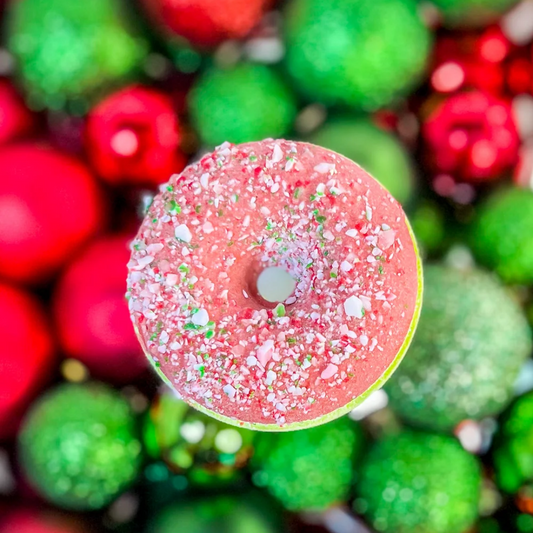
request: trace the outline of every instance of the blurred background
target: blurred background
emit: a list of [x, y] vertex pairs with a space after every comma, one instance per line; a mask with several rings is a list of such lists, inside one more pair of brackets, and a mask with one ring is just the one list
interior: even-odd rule
[[[533, 532], [533, 374], [531, 326], [533, 311], [533, 0], [128, 0], [2, 0], [1, 5], [0, 82], [0, 533], [369, 533], [474, 533]], [[402, 203], [412, 222], [424, 258], [426, 291], [420, 325], [406, 358], [389, 383], [348, 416], [316, 429], [282, 434], [259, 434], [230, 427], [199, 414], [175, 398], [148, 369], [133, 332], [124, 298], [128, 245], [155, 191], [172, 175], [224, 140], [237, 143], [268, 137], [306, 140], [340, 152], [364, 166]]]

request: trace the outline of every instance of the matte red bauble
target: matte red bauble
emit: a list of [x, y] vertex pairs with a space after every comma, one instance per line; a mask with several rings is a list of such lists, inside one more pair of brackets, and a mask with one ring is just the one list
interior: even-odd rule
[[101, 228], [104, 222], [106, 209], [102, 195], [93, 177], [82, 163], [56, 150], [35, 144], [20, 144], [3, 147], [0, 151], [0, 166], [2, 173], [0, 184], [0, 276], [27, 283], [40, 283], [49, 279], [85, 241]]
[[146, 361], [136, 340], [125, 297], [127, 268], [130, 252], [128, 246], [129, 239], [124, 236], [105, 236], [88, 246], [65, 271], [58, 284], [54, 296], [54, 316], [62, 347], [65, 353], [86, 365], [93, 376], [115, 383], [125, 383], [138, 377], [146, 367]]
[[19, 420], [25, 409], [50, 375], [54, 361], [52, 337], [45, 314], [39, 303], [31, 294], [4, 284], [0, 284], [0, 348], [0, 439], [12, 435]]

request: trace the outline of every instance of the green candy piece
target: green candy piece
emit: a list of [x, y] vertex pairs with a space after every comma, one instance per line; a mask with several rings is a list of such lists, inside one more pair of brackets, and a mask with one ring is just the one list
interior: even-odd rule
[[163, 511], [153, 522], [149, 530], [150, 533], [175, 533], [179, 532], [188, 533], [275, 533], [279, 530], [271, 519], [267, 518], [265, 511], [256, 504], [248, 497], [224, 496], [218, 496], [202, 500], [182, 502]]
[[149, 455], [156, 459], [162, 458], [172, 471], [185, 474], [191, 482], [199, 485], [212, 486], [237, 481], [253, 452], [253, 443], [255, 432], [225, 424], [194, 409], [171, 394], [164, 393], [152, 405], [144, 426], [144, 442]]
[[389, 436], [375, 443], [361, 463], [360, 472], [356, 480], [356, 499], [353, 506], [357, 512], [365, 514], [376, 531], [389, 533], [463, 533], [476, 521], [481, 484], [481, 470], [476, 458], [464, 450], [454, 438], [442, 435], [434, 435], [421, 432], [406, 431], [398, 435]]
[[497, 482], [500, 488], [509, 493], [515, 493], [527, 482], [533, 482], [533, 392], [529, 392], [516, 400], [502, 420], [493, 447], [493, 456]]
[[60, 507], [79, 510], [90, 510], [104, 507], [136, 479], [141, 463], [141, 444], [137, 437], [135, 420], [127, 402], [117, 392], [102, 384], [77, 385], [68, 384], [59, 386], [46, 394], [34, 405], [26, 419], [19, 436], [19, 446], [22, 466], [29, 480], [42, 496]]
[[480, 270], [462, 271], [447, 267], [432, 265], [425, 268], [424, 298], [420, 320], [412, 343], [404, 360], [386, 386], [390, 399], [390, 406], [400, 417], [414, 425], [437, 430], [449, 430], [465, 419], [477, 419], [499, 413], [511, 399], [513, 386], [523, 362], [532, 353], [531, 333], [522, 309], [495, 277]]
[[84, 1], [62, 0], [19, 0], [10, 3], [8, 8], [7, 39], [8, 47], [17, 60], [18, 73], [27, 92], [28, 101], [35, 107], [61, 108], [69, 101], [78, 101], [77, 110], [87, 106], [83, 102], [87, 97], [95, 97], [104, 90], [126, 80], [138, 69], [147, 52], [147, 46], [134, 27], [122, 0], [94, 0]]
[[289, 510], [294, 511], [309, 509], [324, 509], [337, 502], [345, 501], [349, 493], [353, 472], [353, 462], [362, 447], [363, 436], [360, 427], [348, 418], [344, 417], [325, 425], [303, 430], [278, 434], [274, 433], [263, 433], [257, 438], [255, 454], [252, 459], [252, 467], [255, 471], [253, 478], [255, 485], [265, 488]]
[[402, 204], [406, 203], [410, 198], [413, 192], [414, 172], [413, 164], [405, 148], [395, 136], [375, 126], [368, 119], [336, 119], [324, 125], [307, 140], [312, 143], [335, 151], [358, 163], [374, 177]]
[[527, 189], [509, 188], [495, 193], [480, 207], [471, 231], [471, 246], [479, 262], [496, 271], [505, 282], [520, 284], [533, 284], [533, 192]]
[[239, 143], [262, 140], [269, 137], [276, 138], [284, 136], [290, 129], [296, 114], [296, 106], [293, 96], [276, 73], [270, 67], [248, 63], [243, 63], [226, 69], [213, 67], [202, 75], [190, 93], [189, 104], [192, 119], [203, 142], [210, 146], [220, 145], [224, 142]]
[[288, 71], [297, 86], [308, 98], [328, 104], [343, 104], [359, 109], [372, 110], [388, 105], [397, 97], [408, 93], [421, 79], [431, 47], [431, 35], [419, 17], [415, 0], [290, 0], [286, 14], [286, 63]]
[[521, 0], [432, 0], [444, 16], [445, 25], [452, 26], [459, 26], [463, 27], [470, 26], [478, 27], [483, 26], [495, 20], [504, 12]]

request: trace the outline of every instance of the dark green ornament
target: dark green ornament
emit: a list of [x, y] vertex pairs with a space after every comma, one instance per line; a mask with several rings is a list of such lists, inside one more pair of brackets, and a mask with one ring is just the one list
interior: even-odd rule
[[173, 472], [185, 474], [192, 483], [209, 486], [232, 482], [240, 477], [253, 452], [253, 441], [256, 434], [252, 431], [227, 425], [197, 411], [172, 395], [164, 393], [152, 405], [145, 424], [144, 433], [144, 442], [149, 454], [154, 458], [162, 458]]
[[361, 449], [363, 440], [361, 428], [349, 418], [345, 417], [324, 425], [309, 429], [283, 433], [265, 433], [258, 435], [256, 443], [256, 451], [252, 460], [252, 468], [255, 472], [253, 478], [256, 485], [265, 488], [289, 510], [294, 511], [309, 509], [324, 509], [335, 503], [345, 501], [348, 495], [353, 475], [353, 462]]
[[286, 63], [288, 71], [300, 91], [310, 99], [329, 104], [344, 104], [358, 109], [373, 110], [387, 105], [400, 96], [408, 94], [422, 77], [431, 45], [431, 35], [419, 17], [417, 1], [411, 0], [291, 0], [286, 11]]
[[62, 108], [68, 101], [78, 112], [88, 107], [84, 99], [98, 96], [101, 92], [119, 83], [127, 81], [139, 67], [147, 52], [147, 45], [132, 23], [127, 7], [121, 0], [18, 0], [9, 4], [7, 15], [7, 43], [17, 62], [18, 74], [26, 90], [28, 100], [33, 107]]
[[366, 119], [336, 119], [324, 125], [309, 138], [309, 142], [316, 144], [335, 151], [351, 159], [359, 164], [381, 183], [400, 203], [405, 204], [412, 195], [414, 183], [414, 167], [406, 149], [395, 136], [379, 128]]
[[499, 487], [510, 493], [515, 493], [527, 482], [533, 482], [533, 392], [529, 392], [516, 400], [502, 419], [493, 447], [493, 453], [496, 478]]
[[533, 191], [528, 189], [510, 188], [495, 192], [479, 209], [471, 231], [471, 245], [478, 261], [496, 272], [507, 283], [526, 284], [533, 284]]
[[424, 252], [428, 254], [436, 252], [442, 248], [446, 239], [446, 230], [445, 217], [438, 203], [430, 201], [424, 201], [414, 209], [409, 218], [418, 243]]
[[477, 459], [462, 448], [456, 439], [442, 435], [434, 435], [421, 432], [406, 431], [398, 435], [389, 436], [375, 443], [367, 455], [363, 458], [356, 481], [356, 499], [353, 506], [357, 512], [364, 514], [377, 532], [394, 533], [464, 533], [476, 521], [481, 483], [481, 472]]
[[137, 437], [136, 422], [128, 404], [117, 392], [102, 384], [75, 385], [67, 384], [57, 387], [43, 396], [31, 409], [19, 435], [19, 448], [22, 467], [32, 485], [47, 499], [60, 507], [79, 510], [99, 509], [108, 504], [136, 479], [142, 459], [140, 442]]
[[440, 10], [444, 18], [445, 25], [451, 26], [470, 27], [476, 27], [483, 26], [495, 20], [508, 9], [519, 2], [519, 0], [431, 0]]
[[461, 271], [450, 267], [432, 265], [425, 268], [424, 298], [420, 320], [412, 343], [403, 362], [386, 385], [391, 407], [398, 415], [411, 424], [435, 430], [449, 430], [465, 419], [477, 419], [498, 413], [505, 408], [512, 396], [513, 386], [523, 362], [531, 353], [531, 335], [528, 323], [521, 308], [495, 276], [480, 270]]
[[[281, 530], [276, 527], [275, 513], [264, 508], [264, 504], [260, 506], [257, 501], [249, 496], [218, 496], [199, 500], [185, 501], [165, 509], [152, 523], [146, 533], [175, 533], [179, 532], [188, 533], [276, 533]], [[269, 511], [272, 516], [267, 516]]]
[[228, 68], [213, 67], [201, 76], [189, 95], [189, 105], [192, 119], [203, 142], [211, 147], [225, 142], [240, 143], [284, 136], [289, 132], [296, 114], [296, 106], [293, 96], [275, 71], [267, 66], [248, 63], [244, 63]]

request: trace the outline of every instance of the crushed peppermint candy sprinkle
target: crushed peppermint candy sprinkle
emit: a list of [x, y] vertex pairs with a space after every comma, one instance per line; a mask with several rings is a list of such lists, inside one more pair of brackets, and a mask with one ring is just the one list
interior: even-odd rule
[[[416, 306], [418, 273], [415, 253], [403, 212], [386, 191], [354, 163], [330, 151], [302, 143], [273, 140], [236, 146], [227, 142], [172, 179], [155, 198], [132, 246], [127, 296], [132, 317], [147, 352], [182, 397], [230, 418], [250, 423], [283, 425], [304, 419], [311, 420], [342, 407], [377, 381], [394, 359], [407, 335]], [[286, 300], [266, 308], [245, 274], [275, 266], [285, 269], [295, 281], [295, 292]]]

